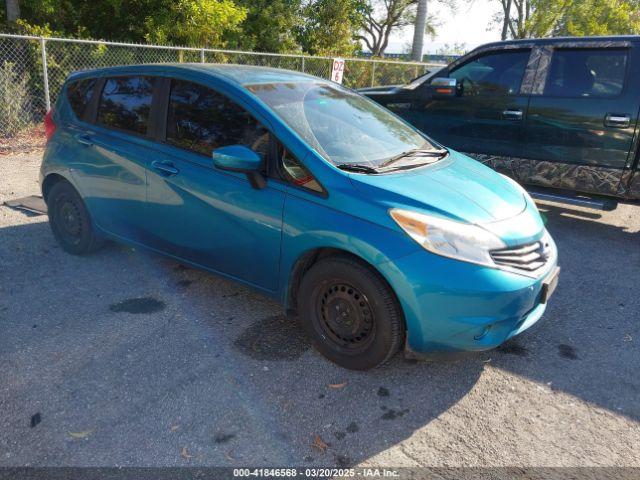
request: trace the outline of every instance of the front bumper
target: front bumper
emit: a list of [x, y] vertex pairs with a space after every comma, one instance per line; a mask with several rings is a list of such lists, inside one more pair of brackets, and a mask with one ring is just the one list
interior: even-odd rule
[[557, 267], [555, 259], [547, 265], [538, 278], [533, 278], [522, 275], [445, 258], [423, 251], [378, 266], [396, 293], [402, 306], [407, 326], [406, 350], [416, 354], [445, 354], [492, 349], [535, 324], [542, 316], [546, 308], [546, 303], [542, 303], [544, 281]]

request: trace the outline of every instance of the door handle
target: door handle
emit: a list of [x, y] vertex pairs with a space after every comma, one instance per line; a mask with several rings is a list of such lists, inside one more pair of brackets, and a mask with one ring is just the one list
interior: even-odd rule
[[85, 146], [86, 147], [92, 146], [95, 144], [94, 143], [90, 136], [85, 134], [81, 134], [76, 136], [76, 138], [77, 142]]
[[515, 110], [507, 109], [502, 112], [502, 115], [504, 119], [514, 121], [521, 121], [523, 118], [523, 111], [521, 110]]
[[619, 128], [627, 128], [631, 125], [631, 120], [630, 115], [622, 115], [618, 114], [608, 113], [605, 117], [604, 123], [606, 127]]
[[166, 163], [158, 161], [153, 161], [151, 164], [152, 168], [160, 172], [162, 175], [167, 176], [175, 175], [179, 173], [179, 171], [174, 165], [170, 163]]

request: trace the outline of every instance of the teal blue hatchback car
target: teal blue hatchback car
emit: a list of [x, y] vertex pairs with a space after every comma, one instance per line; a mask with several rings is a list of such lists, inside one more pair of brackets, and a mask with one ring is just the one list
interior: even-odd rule
[[229, 65], [181, 64], [114, 67], [70, 75], [45, 123], [48, 141], [41, 171], [42, 192], [48, 206], [52, 232], [68, 253], [87, 254], [109, 239], [140, 246], [243, 283], [279, 300], [292, 317], [297, 317], [318, 350], [330, 360], [350, 369], [368, 369], [384, 363], [403, 347], [407, 353], [432, 355], [491, 349], [533, 325], [541, 317], [558, 280], [557, 251], [531, 198], [517, 183], [468, 158], [437, 143], [373, 101], [332, 82], [304, 74], [268, 68]]

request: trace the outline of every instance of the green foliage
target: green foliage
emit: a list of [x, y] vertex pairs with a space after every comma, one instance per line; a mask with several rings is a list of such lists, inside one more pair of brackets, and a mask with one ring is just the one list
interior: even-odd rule
[[225, 45], [224, 35], [239, 30], [239, 26], [246, 17], [247, 11], [230, 0], [174, 0], [145, 18], [144, 22], [146, 29], [145, 39], [153, 43], [213, 47]]
[[527, 38], [551, 36], [574, 36], [636, 34], [640, 33], [640, 2], [636, 0], [498, 0], [502, 6], [503, 11], [496, 17], [495, 21], [505, 26], [505, 31], [511, 38]]
[[363, 19], [362, 14], [362, 2], [358, 0], [317, 0], [306, 5], [303, 11], [305, 22], [299, 33], [300, 42], [305, 52], [314, 55], [324, 55], [329, 56], [336, 55], [353, 56], [361, 47], [355, 38]]
[[269, 52], [294, 52], [300, 49], [296, 34], [303, 22], [302, 13], [302, 0], [236, 0], [236, 3], [247, 10], [247, 16], [240, 29], [230, 37], [229, 46], [245, 50]]
[[225, 45], [225, 37], [236, 31], [246, 16], [246, 9], [237, 5], [233, 0], [22, 0], [20, 28], [24, 33], [45, 35], [50, 34], [83, 38], [93, 38], [129, 42], [145, 42], [150, 41], [180, 44], [217, 47]]
[[255, 51], [324, 53], [334, 55], [352, 55], [360, 46], [354, 39], [360, 27], [360, 19], [367, 0], [98, 0], [20, 0], [21, 18], [17, 23], [5, 24], [3, 30], [39, 36], [54, 36], [99, 39], [125, 42], [144, 43], [148, 42], [192, 46], [223, 47]]
[[589, 35], [634, 34], [640, 33], [640, 16], [639, 5], [635, 2], [615, 0], [583, 0], [572, 2], [555, 32], [562, 35], [580, 36]]
[[20, 74], [16, 71], [14, 63], [9, 62], [4, 62], [0, 67], [0, 134], [4, 137], [11, 137], [31, 125], [32, 121], [29, 115], [28, 103], [30, 102], [28, 87], [29, 77], [26, 73]]

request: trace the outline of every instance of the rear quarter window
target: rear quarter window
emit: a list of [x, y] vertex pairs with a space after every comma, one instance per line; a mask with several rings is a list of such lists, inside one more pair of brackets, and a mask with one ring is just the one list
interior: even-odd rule
[[79, 119], [83, 119], [84, 115], [93, 95], [94, 88], [96, 83], [96, 79], [85, 79], [70, 83], [67, 88], [67, 98], [73, 112]]

